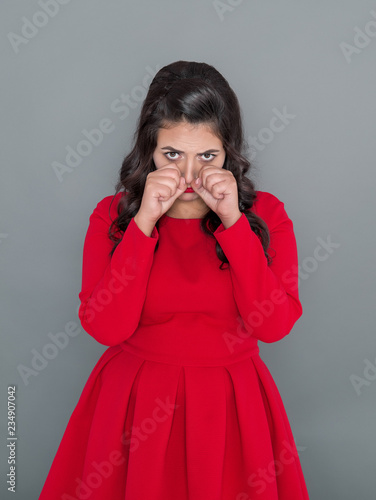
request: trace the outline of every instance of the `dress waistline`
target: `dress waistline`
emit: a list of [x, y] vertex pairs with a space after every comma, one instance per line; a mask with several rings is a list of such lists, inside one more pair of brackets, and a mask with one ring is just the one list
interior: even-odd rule
[[237, 353], [233, 356], [229, 356], [225, 358], [216, 358], [202, 359], [196, 358], [192, 359], [186, 358], [178, 358], [169, 354], [164, 355], [145, 351], [130, 345], [125, 341], [120, 344], [123, 350], [137, 356], [145, 360], [181, 366], [223, 366], [232, 364], [251, 358], [251, 357], [259, 354], [259, 349], [258, 345], [248, 350]]

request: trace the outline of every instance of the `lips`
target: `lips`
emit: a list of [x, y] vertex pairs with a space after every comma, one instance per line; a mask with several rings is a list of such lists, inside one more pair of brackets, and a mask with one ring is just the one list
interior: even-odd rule
[[190, 193], [194, 192], [193, 188], [188, 188], [184, 191]]

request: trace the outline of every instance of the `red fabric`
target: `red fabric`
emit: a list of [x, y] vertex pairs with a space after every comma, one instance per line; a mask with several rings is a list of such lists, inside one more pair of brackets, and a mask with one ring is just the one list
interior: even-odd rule
[[[108, 255], [113, 244], [108, 237], [109, 224], [117, 217], [116, 205], [123, 194], [105, 197], [91, 214], [83, 251], [83, 268], [79, 315], [82, 326], [94, 339], [108, 347], [92, 370], [70, 419], [38, 500], [106, 499], [117, 500], [304, 500], [309, 498], [290, 425], [276, 384], [259, 354], [258, 341], [275, 342], [287, 335], [302, 313], [298, 290], [297, 248], [292, 223], [279, 199], [270, 193], [259, 191], [252, 210], [266, 222], [270, 231], [273, 262], [269, 267], [260, 240], [252, 230], [244, 214], [229, 229], [220, 224], [212, 239], [200, 229], [200, 219], [176, 219], [165, 215], [159, 220], [150, 237], [145, 235], [132, 219], [112, 257]], [[215, 249], [217, 240], [229, 261], [222, 270]]]

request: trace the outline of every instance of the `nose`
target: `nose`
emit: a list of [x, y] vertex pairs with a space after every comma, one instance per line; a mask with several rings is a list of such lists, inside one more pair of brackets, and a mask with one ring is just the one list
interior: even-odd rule
[[198, 177], [201, 166], [197, 158], [187, 156], [178, 161], [178, 167], [180, 170], [181, 174], [185, 179], [187, 185], [191, 186], [194, 180]]

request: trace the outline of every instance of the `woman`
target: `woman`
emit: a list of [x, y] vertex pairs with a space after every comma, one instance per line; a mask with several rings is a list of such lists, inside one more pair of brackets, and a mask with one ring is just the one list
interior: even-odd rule
[[293, 225], [280, 201], [270, 193], [257, 191], [246, 174], [251, 166], [244, 155], [242, 123], [238, 100], [225, 79], [214, 67], [203, 63], [179, 61], [160, 69], [152, 82], [141, 111], [133, 149], [124, 160], [115, 194], [100, 201], [91, 215], [83, 252], [83, 269], [79, 316], [84, 330], [100, 343], [109, 346], [94, 367], [72, 414], [39, 499], [184, 500], [308, 499], [308, 494], [289, 423], [279, 392], [259, 353], [258, 341], [275, 342], [287, 335], [303, 312], [298, 293], [297, 251]]

